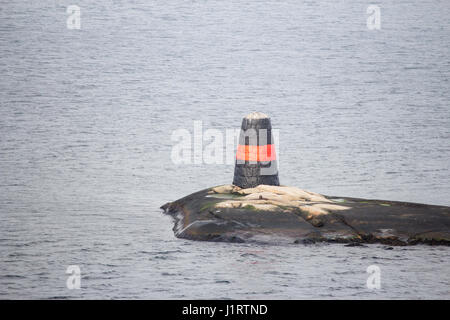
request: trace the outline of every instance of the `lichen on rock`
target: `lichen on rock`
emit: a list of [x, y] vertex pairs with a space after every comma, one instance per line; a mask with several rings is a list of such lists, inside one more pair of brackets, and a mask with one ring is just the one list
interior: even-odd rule
[[295, 187], [260, 185], [254, 188], [242, 189], [233, 185], [224, 185], [212, 188], [211, 192], [218, 194], [238, 194], [243, 196], [241, 198], [226, 200], [216, 203], [215, 208], [243, 208], [247, 206], [252, 206], [259, 210], [276, 211], [280, 209], [289, 210], [293, 210], [297, 209], [312, 216], [327, 214], [333, 211], [339, 211], [348, 209], [348, 207], [335, 203], [331, 200], [319, 194], [300, 189]]

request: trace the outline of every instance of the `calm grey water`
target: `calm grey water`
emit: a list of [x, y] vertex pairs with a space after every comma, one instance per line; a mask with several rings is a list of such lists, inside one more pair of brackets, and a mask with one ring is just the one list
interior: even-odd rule
[[[255, 110], [271, 115], [273, 126], [279, 129], [280, 182], [325, 194], [450, 205], [450, 19], [449, 1], [377, 1], [381, 9], [381, 30], [368, 30], [366, 23], [368, 1], [94, 1], [2, 1], [0, 16], [0, 298], [289, 298], [353, 298], [357, 299], [450, 298], [450, 250], [446, 247], [419, 246], [389, 250], [379, 244], [365, 248], [334, 245], [235, 244], [192, 242], [174, 238], [171, 219], [161, 214], [160, 205], [198, 190], [232, 181], [233, 165], [176, 165], [171, 161], [172, 131], [183, 127], [193, 133], [193, 120], [202, 121], [204, 129], [239, 128], [242, 117]], [[81, 30], [66, 29], [67, 6], [75, 4], [81, 7]], [[68, 290], [65, 271], [70, 264], [81, 268], [81, 290]], [[381, 268], [381, 290], [368, 290], [366, 268], [373, 263]]]

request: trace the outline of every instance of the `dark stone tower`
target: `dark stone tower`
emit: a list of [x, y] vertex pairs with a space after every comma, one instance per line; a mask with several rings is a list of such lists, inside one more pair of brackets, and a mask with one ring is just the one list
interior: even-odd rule
[[275, 146], [273, 140], [271, 122], [269, 117], [263, 113], [255, 112], [248, 115], [243, 119], [241, 129], [236, 157], [236, 161], [234, 175], [233, 184], [242, 188], [252, 188], [262, 184], [267, 185], [273, 185], [278, 186], [279, 182]]

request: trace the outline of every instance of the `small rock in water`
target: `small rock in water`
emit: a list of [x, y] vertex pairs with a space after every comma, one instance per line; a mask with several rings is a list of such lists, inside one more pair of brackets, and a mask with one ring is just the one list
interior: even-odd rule
[[294, 242], [294, 244], [314, 244], [317, 242], [313, 239], [307, 238], [305, 239], [296, 239]]
[[351, 242], [353, 243], [346, 244], [345, 247], [366, 247], [368, 246], [361, 244], [363, 243], [355, 242]]

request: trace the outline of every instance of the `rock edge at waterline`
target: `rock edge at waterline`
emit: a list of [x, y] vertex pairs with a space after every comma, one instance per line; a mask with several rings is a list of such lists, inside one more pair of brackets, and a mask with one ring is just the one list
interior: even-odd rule
[[177, 237], [194, 240], [236, 242], [254, 241], [308, 243], [318, 242], [361, 243], [380, 243], [392, 245], [412, 245], [421, 243], [435, 245], [450, 245], [450, 207], [401, 202], [325, 196], [293, 187], [260, 185], [254, 188], [242, 189], [233, 185], [223, 185], [199, 191], [173, 202], [165, 204], [161, 208], [175, 219], [174, 232]]

